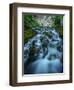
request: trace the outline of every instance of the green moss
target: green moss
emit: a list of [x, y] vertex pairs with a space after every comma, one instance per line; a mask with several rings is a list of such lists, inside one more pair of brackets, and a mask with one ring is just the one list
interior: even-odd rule
[[28, 30], [24, 30], [24, 43], [27, 43], [27, 41], [36, 35], [36, 32], [35, 32], [30, 29], [26, 29]]
[[59, 27], [56, 28], [56, 29], [59, 34], [60, 37], [63, 38], [63, 27], [61, 26]]

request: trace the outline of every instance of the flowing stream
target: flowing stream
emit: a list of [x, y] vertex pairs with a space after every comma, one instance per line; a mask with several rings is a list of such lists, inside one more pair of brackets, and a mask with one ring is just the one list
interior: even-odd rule
[[63, 57], [62, 59], [63, 55], [63, 41], [60, 37], [58, 33], [57, 33], [55, 29], [53, 29], [41, 27], [42, 28], [33, 29], [33, 31], [37, 32], [37, 35], [32, 38], [29, 40], [28, 41], [24, 46], [24, 73], [27, 74], [32, 74], [47, 73], [62, 73], [63, 71], [63, 59], [62, 61]]

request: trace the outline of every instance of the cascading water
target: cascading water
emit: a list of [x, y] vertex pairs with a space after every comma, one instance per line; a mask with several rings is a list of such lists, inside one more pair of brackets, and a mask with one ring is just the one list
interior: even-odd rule
[[55, 31], [57, 30], [53, 29], [41, 27], [42, 28], [37, 29], [33, 29], [33, 31], [37, 32], [37, 35], [32, 38], [29, 40], [28, 41], [24, 46], [24, 73], [27, 74], [32, 74], [47, 73], [62, 73], [63, 71], [63, 65], [62, 60], [63, 62], [62, 58], [63, 54], [63, 41], [59, 36], [59, 34]]

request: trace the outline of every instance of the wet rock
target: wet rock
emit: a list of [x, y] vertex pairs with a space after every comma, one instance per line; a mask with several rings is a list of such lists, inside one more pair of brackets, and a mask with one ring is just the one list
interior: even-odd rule
[[58, 46], [57, 49], [58, 50], [61, 52], [63, 52], [63, 46]]

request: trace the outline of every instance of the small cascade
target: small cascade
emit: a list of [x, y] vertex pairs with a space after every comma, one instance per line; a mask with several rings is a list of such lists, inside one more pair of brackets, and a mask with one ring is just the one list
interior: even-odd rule
[[37, 35], [30, 39], [28, 41], [24, 46], [24, 73], [27, 74], [32, 74], [47, 73], [62, 73], [63, 71], [63, 65], [62, 61], [63, 51], [63, 47], [62, 49], [63, 45], [63, 40], [59, 37], [59, 33], [57, 33], [55, 29], [53, 29], [41, 27], [42, 28], [37, 29], [33, 29], [33, 31], [37, 32]]

